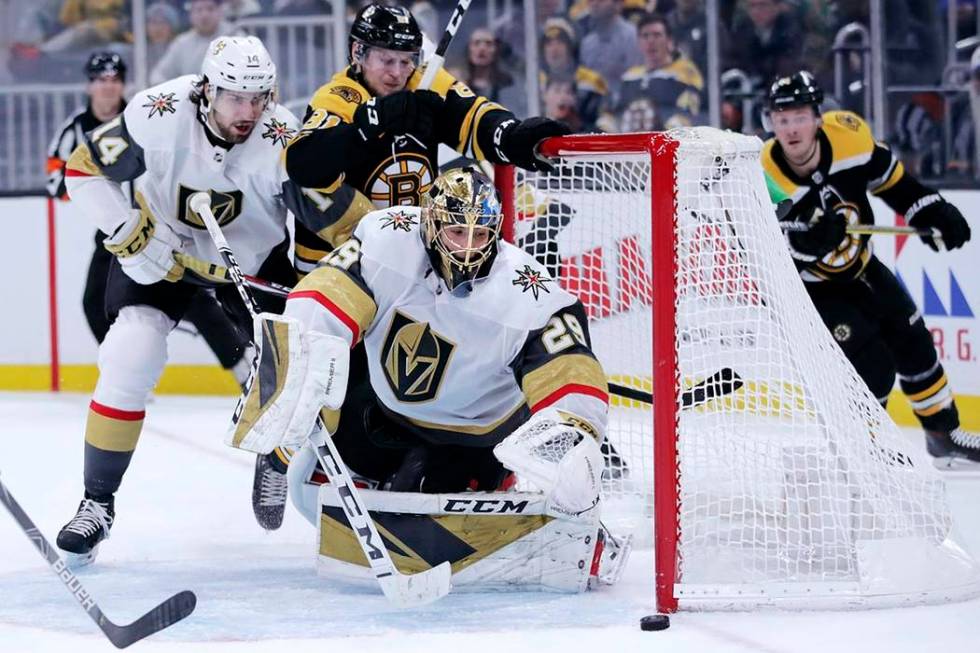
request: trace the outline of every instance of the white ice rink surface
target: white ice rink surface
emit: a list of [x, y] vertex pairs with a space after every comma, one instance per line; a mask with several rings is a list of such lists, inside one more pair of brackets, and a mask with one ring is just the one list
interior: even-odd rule
[[[314, 530], [290, 508], [282, 530], [268, 535], [255, 524], [249, 507], [253, 458], [220, 443], [235, 400], [161, 396], [150, 405], [141, 441], [116, 500], [117, 522], [96, 563], [78, 575], [110, 619], [126, 624], [178, 590], [191, 589], [198, 595], [198, 608], [188, 619], [135, 645], [137, 651], [216, 652], [392, 652], [513, 653], [522, 651], [576, 653], [663, 651], [671, 653], [744, 651], [818, 653], [891, 653], [937, 651], [960, 653], [978, 650], [979, 602], [878, 611], [797, 613], [677, 614], [667, 632], [640, 632], [638, 618], [653, 611], [652, 555], [635, 552], [625, 581], [613, 589], [574, 596], [531, 593], [452, 596], [420, 610], [397, 610], [377, 592], [328, 582], [313, 573]], [[5, 484], [51, 542], [81, 498], [83, 433], [88, 397], [75, 394], [0, 394], [0, 471]], [[0, 653], [109, 651], [114, 650], [74, 601], [6, 511], [0, 510]], [[980, 551], [980, 476], [946, 475], [962, 543], [975, 554]], [[922, 439], [911, 428], [908, 437]]]

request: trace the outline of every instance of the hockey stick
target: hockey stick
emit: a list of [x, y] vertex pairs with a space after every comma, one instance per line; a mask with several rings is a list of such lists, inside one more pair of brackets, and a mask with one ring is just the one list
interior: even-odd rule
[[[451, 585], [451, 566], [446, 561], [428, 570], [409, 575], [398, 571], [357, 488], [330, 435], [319, 417], [308, 438], [333, 488], [337, 491], [352, 530], [385, 596], [398, 606], [415, 606], [435, 601], [448, 593]], [[253, 318], [261, 311], [244, 282], [242, 273], [210, 207], [210, 196], [204, 192], [192, 195], [189, 201], [190, 208], [200, 216], [217, 248], [239, 293]], [[253, 378], [258, 364], [257, 357], [252, 368]]]
[[444, 65], [445, 55], [459, 28], [463, 18], [470, 5], [472, 0], [459, 0], [448, 22], [434, 54], [426, 63], [426, 67], [418, 88], [422, 90], [428, 90], [438, 72]]
[[[740, 375], [731, 368], [726, 367], [719, 370], [681, 393], [681, 409], [688, 409], [699, 406], [713, 399], [727, 395], [741, 388], [744, 384]], [[653, 398], [651, 393], [619, 384], [609, 383], [608, 387], [614, 395], [648, 404], [653, 404]]]
[[[918, 228], [910, 226], [901, 226], [854, 224], [846, 226], [845, 231], [850, 234], [869, 234], [914, 235], [930, 237], [936, 239], [941, 237], [938, 230], [930, 228]], [[780, 222], [779, 226], [783, 232], [808, 232], [811, 224], [802, 222]]]
[[185, 618], [192, 613], [196, 605], [196, 597], [193, 592], [185, 590], [172, 596], [130, 624], [121, 626], [114, 624], [103, 613], [93, 598], [56, 552], [29, 517], [11, 495], [6, 487], [0, 481], [0, 500], [69, 591], [115, 647], [122, 649]]
[[[175, 260], [186, 268], [204, 277], [218, 281], [233, 281], [228, 268], [195, 258], [182, 252], [177, 252], [174, 256]], [[292, 289], [286, 286], [249, 275], [242, 275], [243, 280], [249, 287], [278, 296], [287, 296]]]

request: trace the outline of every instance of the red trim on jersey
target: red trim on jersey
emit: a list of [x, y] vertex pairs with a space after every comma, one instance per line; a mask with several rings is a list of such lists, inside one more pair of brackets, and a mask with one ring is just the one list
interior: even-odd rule
[[570, 394], [583, 394], [597, 398], [608, 404], [608, 394], [599, 389], [592, 386], [577, 384], [568, 384], [561, 387], [531, 407], [532, 414], [537, 412], [555, 403], [564, 397]]
[[145, 410], [133, 411], [122, 410], [103, 405], [93, 400], [90, 403], [90, 410], [105, 417], [125, 421], [138, 421], [145, 419]]
[[76, 169], [70, 168], [65, 169], [65, 177], [89, 177], [96, 176]]
[[360, 330], [359, 326], [355, 320], [320, 292], [315, 290], [291, 291], [286, 299], [289, 300], [300, 298], [307, 298], [312, 299], [323, 306], [352, 331], [352, 348], [360, 340]]

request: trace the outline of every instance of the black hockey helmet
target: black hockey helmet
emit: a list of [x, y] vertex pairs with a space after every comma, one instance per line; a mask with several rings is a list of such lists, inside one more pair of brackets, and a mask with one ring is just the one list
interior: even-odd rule
[[422, 47], [423, 38], [422, 33], [414, 17], [408, 9], [398, 6], [390, 6], [374, 3], [363, 8], [355, 17], [350, 33], [348, 45], [348, 53], [349, 61], [353, 61], [351, 54], [355, 42], [370, 46], [391, 50], [419, 53]]
[[791, 75], [778, 78], [771, 86], [769, 92], [767, 100], [767, 108], [771, 111], [778, 111], [793, 107], [812, 106], [815, 112], [819, 113], [819, 105], [824, 101], [824, 93], [813, 75], [807, 71], [800, 71]]
[[89, 80], [94, 80], [102, 76], [117, 76], [121, 81], [125, 81], [127, 66], [121, 56], [117, 53], [105, 51], [93, 52], [86, 63], [85, 70]]

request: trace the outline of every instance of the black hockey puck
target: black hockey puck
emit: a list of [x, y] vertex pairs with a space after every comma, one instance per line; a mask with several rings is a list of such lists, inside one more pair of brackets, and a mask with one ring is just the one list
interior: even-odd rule
[[660, 631], [668, 629], [670, 625], [669, 616], [661, 614], [655, 614], [653, 615], [648, 615], [641, 618], [640, 623], [641, 630], [646, 631]]

